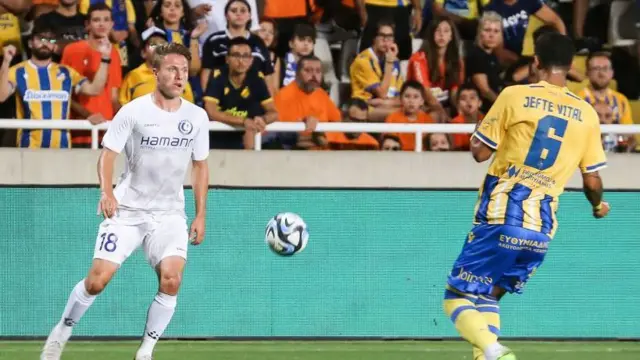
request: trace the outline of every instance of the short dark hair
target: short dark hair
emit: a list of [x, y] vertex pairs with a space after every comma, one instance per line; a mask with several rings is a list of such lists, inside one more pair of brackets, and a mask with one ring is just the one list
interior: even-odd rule
[[348, 111], [349, 108], [354, 107], [364, 111], [368, 111], [369, 107], [369, 106], [365, 100], [358, 98], [350, 98], [345, 104], [344, 109]]
[[376, 30], [376, 37], [382, 27], [390, 27], [393, 31], [395, 35], [395, 23], [389, 20], [385, 19], [382, 20], [376, 23], [375, 32]]
[[541, 36], [545, 34], [552, 33], [556, 33], [558, 32], [556, 28], [550, 25], [543, 25], [537, 29], [533, 32], [532, 36], [534, 43]]
[[47, 33], [56, 34], [56, 32], [53, 26], [51, 26], [48, 22], [44, 21], [38, 21], [37, 18], [35, 22], [34, 20], [34, 26], [31, 33], [31, 38], [33, 38], [36, 36], [41, 35]]
[[425, 92], [425, 87], [419, 82], [415, 80], [407, 80], [402, 86], [400, 90], [400, 94], [401, 96], [409, 89], [414, 89], [418, 91], [422, 94], [423, 99], [426, 99]]
[[158, 46], [154, 49], [154, 53], [152, 63], [152, 67], [156, 69], [159, 68], [162, 62], [167, 55], [174, 54], [181, 55], [185, 57], [189, 61], [191, 61], [191, 54], [189, 49], [183, 45], [178, 43], [169, 43], [162, 45]]
[[458, 96], [457, 97], [457, 102], [459, 102], [460, 98], [460, 94], [464, 91], [475, 91], [479, 98], [480, 96], [480, 92], [476, 86], [473, 83], [467, 82], [459, 86], [458, 90], [457, 91]]
[[297, 37], [297, 38], [302, 39], [309, 37], [311, 38], [314, 43], [315, 43], [316, 37], [317, 36], [315, 28], [308, 24], [296, 24], [294, 28], [293, 34], [291, 38], [292, 40]]
[[108, 11], [111, 17], [112, 17], [112, 11], [111, 7], [110, 7], [103, 2], [99, 2], [101, 3], [95, 3], [90, 5], [87, 11], [86, 18], [88, 22], [91, 18], [92, 13], [96, 11]]
[[296, 74], [300, 73], [304, 66], [304, 62], [315, 61], [321, 62], [321, 61], [317, 56], [313, 55], [309, 55], [305, 56], [302, 56], [298, 61], [296, 70]]
[[572, 41], [568, 36], [555, 32], [550, 32], [540, 36], [535, 43], [535, 54], [538, 59], [540, 68], [543, 69], [559, 68], [568, 71], [571, 66], [575, 52], [575, 48]]
[[602, 57], [608, 59], [610, 63], [611, 61], [611, 55], [609, 52], [603, 51], [595, 51], [597, 52], [592, 52], [588, 54], [587, 58], [585, 63], [587, 67], [588, 70], [590, 62], [593, 58], [598, 58]]
[[230, 52], [232, 47], [237, 46], [245, 45], [249, 47], [251, 50], [251, 44], [247, 38], [241, 36], [240, 37], [236, 37], [229, 40], [227, 50], [228, 48], [228, 51], [227, 56], [228, 56]]

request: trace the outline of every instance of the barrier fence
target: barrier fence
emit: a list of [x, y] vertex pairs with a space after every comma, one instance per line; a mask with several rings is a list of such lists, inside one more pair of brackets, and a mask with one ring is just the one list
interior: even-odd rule
[[[436, 338], [457, 336], [449, 319], [441, 311], [446, 278], [470, 228], [476, 191], [339, 190], [245, 189], [210, 189], [205, 243], [197, 247], [189, 246], [189, 259], [174, 318], [165, 335], [169, 337], [397, 337]], [[520, 296], [506, 296], [501, 305], [503, 337], [590, 338], [640, 338], [640, 316], [636, 299], [640, 298], [640, 283], [635, 276], [640, 266], [640, 192], [607, 192], [607, 199], [615, 208], [607, 219], [595, 220], [582, 192], [568, 192], [560, 198], [559, 230], [542, 265]], [[95, 214], [100, 189], [88, 187], [0, 187], [0, 264], [0, 285], [0, 337], [23, 337], [44, 336], [59, 319], [71, 289], [85, 275], [91, 261], [100, 218]], [[143, 330], [147, 308], [157, 290], [157, 278], [138, 250], [126, 263], [76, 327], [76, 336], [139, 336]], [[264, 242], [264, 228], [270, 217], [283, 210], [299, 213], [308, 223], [311, 238], [305, 251], [286, 259], [270, 252]], [[188, 216], [193, 217], [193, 192], [186, 190]]]
[[[475, 128], [475, 124], [411, 124], [367, 123], [330, 122], [332, 123], [319, 123], [315, 132], [356, 132], [379, 133], [414, 133], [416, 138], [415, 152], [422, 152], [424, 135], [430, 133], [447, 133], [451, 134], [472, 133]], [[35, 120], [1, 119], [0, 124], [0, 129], [47, 129], [70, 130], [90, 130], [92, 139], [92, 149], [98, 149], [98, 131], [108, 129], [109, 123], [94, 125], [85, 120]], [[632, 134], [640, 134], [640, 125], [601, 125], [601, 133], [611, 133], [619, 135]], [[274, 132], [299, 132], [305, 130], [305, 123], [278, 122], [267, 125], [266, 131]], [[218, 122], [210, 122], [209, 131], [242, 131], [242, 129]], [[255, 138], [255, 150], [261, 150], [262, 136], [259, 132]]]

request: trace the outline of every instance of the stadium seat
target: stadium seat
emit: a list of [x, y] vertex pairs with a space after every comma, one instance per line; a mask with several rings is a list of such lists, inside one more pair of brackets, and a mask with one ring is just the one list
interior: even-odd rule
[[333, 62], [333, 58], [328, 40], [323, 37], [317, 37], [314, 49], [314, 54], [322, 61], [324, 82], [329, 86], [329, 92], [332, 100], [338, 105], [340, 100], [339, 89], [339, 83], [335, 73]]
[[418, 51], [422, 47], [423, 41], [422, 39], [418, 38], [413, 38], [412, 41], [412, 53], [414, 53]]
[[350, 82], [350, 76], [349, 72], [351, 64], [356, 57], [358, 53], [358, 42], [359, 42], [357, 38], [351, 38], [344, 41], [340, 54], [340, 58], [339, 63], [341, 78], [341, 82], [349, 84]]
[[626, 26], [633, 26], [637, 20], [635, 17], [634, 11], [635, 1], [629, 1], [617, 0], [612, 2], [610, 11], [609, 22], [609, 37], [608, 41], [611, 46], [621, 47], [626, 46], [632, 46], [637, 39], [625, 37], [620, 33], [634, 33], [634, 30], [627, 31], [621, 27]]
[[631, 108], [633, 120], [635, 124], [640, 124], [640, 100], [630, 100], [629, 103]]
[[541, 20], [534, 16], [530, 16], [527, 30], [524, 38], [523, 45], [522, 56], [533, 56], [534, 52], [533, 34], [536, 30], [544, 25], [544, 24]]

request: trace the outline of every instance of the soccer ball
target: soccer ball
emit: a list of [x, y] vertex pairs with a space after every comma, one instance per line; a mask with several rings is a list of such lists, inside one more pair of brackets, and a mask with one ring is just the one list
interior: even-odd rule
[[303, 250], [307, 244], [309, 236], [306, 223], [300, 216], [294, 213], [279, 213], [270, 220], [267, 225], [265, 231], [265, 240], [270, 249], [277, 254], [283, 256], [291, 256]]

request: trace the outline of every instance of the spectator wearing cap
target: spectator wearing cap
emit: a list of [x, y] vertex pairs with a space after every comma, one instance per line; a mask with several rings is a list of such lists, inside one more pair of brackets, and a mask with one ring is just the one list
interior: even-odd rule
[[217, 149], [253, 149], [255, 132], [262, 132], [267, 124], [277, 120], [278, 115], [263, 76], [250, 70], [253, 59], [250, 42], [242, 36], [229, 40], [227, 57], [227, 67], [215, 70], [210, 81], [204, 97], [205, 108], [211, 120], [246, 129], [244, 134], [240, 132], [218, 131], [210, 131], [210, 147]]
[[[142, 33], [142, 44], [143, 42], [142, 57], [146, 60], [143, 64], [129, 72], [125, 77], [119, 92], [119, 103], [123, 105], [128, 103], [134, 99], [153, 92], [156, 86], [156, 76], [153, 71], [151, 66], [155, 47], [167, 44], [167, 36], [165, 31], [156, 27], [150, 27]], [[187, 81], [185, 89], [182, 97], [186, 100], [192, 102], [194, 101], [193, 92], [191, 87]]]
[[[72, 67], [81, 75], [90, 79], [94, 78], [101, 64], [101, 55], [98, 49], [103, 42], [108, 42], [113, 25], [111, 10], [103, 2], [90, 6], [88, 13], [87, 24], [88, 40], [81, 40], [67, 45], [62, 55], [61, 63]], [[121, 65], [117, 50], [112, 47], [110, 56], [109, 73], [106, 83], [100, 94], [92, 96], [80, 95], [71, 105], [73, 119], [89, 119], [94, 125], [107, 120], [111, 120], [119, 108], [118, 97], [118, 89], [122, 82]], [[72, 131], [73, 148], [87, 148], [91, 146], [91, 131]]]
[[227, 30], [216, 32], [209, 36], [203, 45], [202, 56], [202, 68], [200, 77], [202, 88], [206, 89], [213, 70], [226, 66], [226, 58], [228, 50], [228, 44], [231, 39], [238, 37], [243, 37], [247, 39], [251, 45], [253, 59], [252, 71], [261, 72], [266, 79], [271, 94], [275, 93], [273, 76], [274, 70], [270, 57], [269, 51], [260, 37], [250, 32], [250, 15], [251, 9], [249, 3], [245, 0], [229, 0], [225, 7], [225, 15], [227, 19]]

